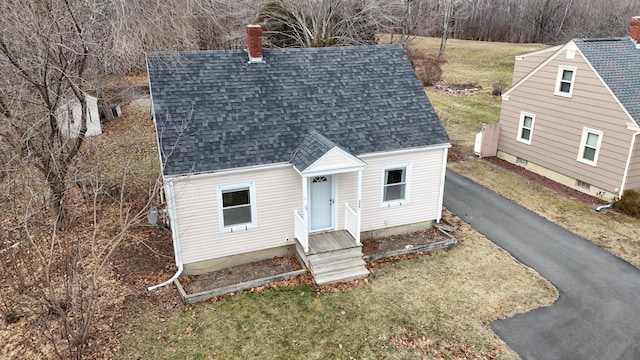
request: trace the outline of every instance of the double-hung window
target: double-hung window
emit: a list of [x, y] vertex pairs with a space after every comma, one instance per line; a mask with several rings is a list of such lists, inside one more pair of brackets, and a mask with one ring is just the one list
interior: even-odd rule
[[382, 206], [388, 206], [395, 205], [408, 202], [409, 198], [409, 165], [407, 164], [400, 165], [384, 166], [382, 173], [383, 177], [382, 186]]
[[603, 133], [602, 131], [594, 130], [595, 129], [584, 128], [583, 131], [577, 160], [584, 163], [589, 165], [596, 166], [602, 141]]
[[533, 131], [534, 125], [535, 115], [523, 112], [521, 112], [518, 130], [518, 135], [517, 140], [530, 145], [532, 140]]
[[252, 228], [256, 226], [256, 214], [255, 187], [253, 182], [242, 183], [218, 186], [217, 190], [219, 229], [223, 232], [230, 232]]
[[574, 67], [560, 66], [558, 69], [557, 83], [556, 84], [555, 95], [567, 97], [572, 97], [576, 72], [576, 68]]

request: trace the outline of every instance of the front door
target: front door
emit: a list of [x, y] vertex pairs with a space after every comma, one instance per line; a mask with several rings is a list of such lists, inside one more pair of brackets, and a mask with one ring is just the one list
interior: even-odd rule
[[317, 176], [319, 177], [310, 178], [309, 191], [309, 200], [310, 206], [309, 217], [310, 231], [317, 231], [331, 229], [333, 228], [333, 211], [334, 207], [333, 192], [333, 185], [332, 176]]

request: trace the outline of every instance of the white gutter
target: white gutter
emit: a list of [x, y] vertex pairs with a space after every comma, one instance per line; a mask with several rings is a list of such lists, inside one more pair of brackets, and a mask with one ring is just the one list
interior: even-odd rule
[[164, 176], [167, 178], [173, 180], [190, 180], [203, 179], [222, 176], [258, 171], [278, 169], [285, 168], [294, 166], [291, 163], [287, 162], [285, 163], [279, 163], [263, 165], [252, 166], [227, 170], [218, 171], [214, 172], [209, 172], [193, 174], [171, 175]]
[[360, 159], [379, 156], [384, 155], [392, 155], [407, 154], [425, 151], [426, 150], [434, 150], [444, 148], [449, 148], [453, 146], [449, 143], [444, 144], [432, 145], [420, 147], [389, 151], [385, 151], [370, 153], [363, 154], [356, 156]]
[[637, 131], [632, 135], [632, 140], [630, 146], [623, 176], [622, 181], [618, 195], [620, 197], [622, 197], [627, 177], [633, 152], [635, 145], [637, 136], [640, 134], [640, 129], [636, 127], [637, 128], [633, 129]]
[[165, 286], [172, 283], [174, 281], [181, 275], [184, 269], [183, 263], [182, 263], [180, 247], [178, 226], [177, 222], [176, 211], [175, 197], [173, 180], [168, 180], [165, 191], [168, 198], [167, 202], [172, 236], [174, 249], [175, 259], [177, 267], [177, 272], [168, 280], [160, 284], [148, 287], [148, 291], [151, 291], [157, 288]]
[[440, 189], [439, 196], [439, 200], [437, 214], [436, 223], [440, 224], [442, 213], [443, 204], [444, 190], [445, 180], [446, 176], [447, 164], [448, 151], [448, 147], [443, 149], [442, 170]]

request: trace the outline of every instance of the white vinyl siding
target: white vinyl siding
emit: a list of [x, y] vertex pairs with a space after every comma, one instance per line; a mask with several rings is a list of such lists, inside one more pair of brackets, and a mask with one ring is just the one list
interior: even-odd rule
[[344, 205], [349, 204], [350, 208], [355, 211], [357, 210], [357, 172], [348, 172], [346, 173], [342, 173], [334, 176], [336, 189], [336, 208], [338, 229], [344, 229]]
[[[361, 231], [368, 231], [434, 220], [439, 218], [440, 201], [439, 197], [440, 185], [443, 173], [443, 157], [446, 157], [446, 149], [426, 149], [421, 151], [388, 155], [370, 156], [361, 158], [368, 164], [363, 173], [362, 196], [362, 208]], [[400, 206], [380, 206], [381, 198], [381, 175], [384, 167], [390, 164], [410, 164], [410, 193], [411, 201]]]
[[520, 123], [519, 121], [517, 140], [526, 144], [530, 145], [532, 140], [534, 124], [535, 119], [535, 115], [529, 113], [521, 112], [520, 117]]
[[[294, 244], [293, 210], [302, 208], [302, 181], [300, 175], [291, 167], [277, 168], [225, 175], [175, 181], [174, 186], [179, 234], [183, 260], [185, 264], [222, 257]], [[220, 221], [221, 217], [217, 216], [219, 202], [217, 192], [217, 185], [239, 184], [253, 182], [255, 190], [256, 217], [258, 221], [256, 228], [229, 232], [220, 232]]]
[[573, 93], [575, 79], [576, 73], [576, 67], [558, 66], [558, 71], [555, 95], [557, 95], [571, 98]]
[[579, 153], [577, 159], [579, 161], [593, 166], [597, 166], [598, 157], [600, 150], [603, 135], [602, 131], [595, 130], [593, 129], [585, 128], [584, 127], [580, 144]]

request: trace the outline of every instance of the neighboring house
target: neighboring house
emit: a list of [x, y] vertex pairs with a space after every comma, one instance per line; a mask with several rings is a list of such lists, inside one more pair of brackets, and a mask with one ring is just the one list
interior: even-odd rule
[[[262, 49], [260, 26], [247, 26], [249, 50], [174, 52], [152, 53], [147, 55], [153, 111], [161, 157], [166, 205], [173, 236], [178, 273], [195, 274], [267, 258], [296, 250], [320, 283], [368, 275], [362, 260], [360, 239], [425, 228], [440, 220], [449, 139], [416, 76], [402, 47], [398, 45], [309, 48]], [[331, 272], [318, 261], [326, 253], [351, 257], [357, 272], [338, 274], [339, 264], [333, 264], [333, 273], [320, 278], [322, 272]]]
[[609, 200], [621, 196], [624, 190], [640, 188], [640, 41], [640, 17], [634, 17], [631, 21], [630, 37], [598, 39], [573, 39], [564, 45], [516, 57], [514, 72], [514, 84], [503, 96], [499, 127], [498, 148], [498, 157], [523, 166], [532, 171], [583, 192]]
[[[79, 134], [82, 120], [81, 119], [81, 106], [80, 101], [74, 98], [60, 107], [58, 111], [58, 121], [61, 132], [71, 138], [76, 138]], [[87, 130], [85, 134], [86, 137], [94, 136], [102, 134], [101, 122], [100, 121], [97, 98], [89, 95], [85, 95], [87, 104]]]

